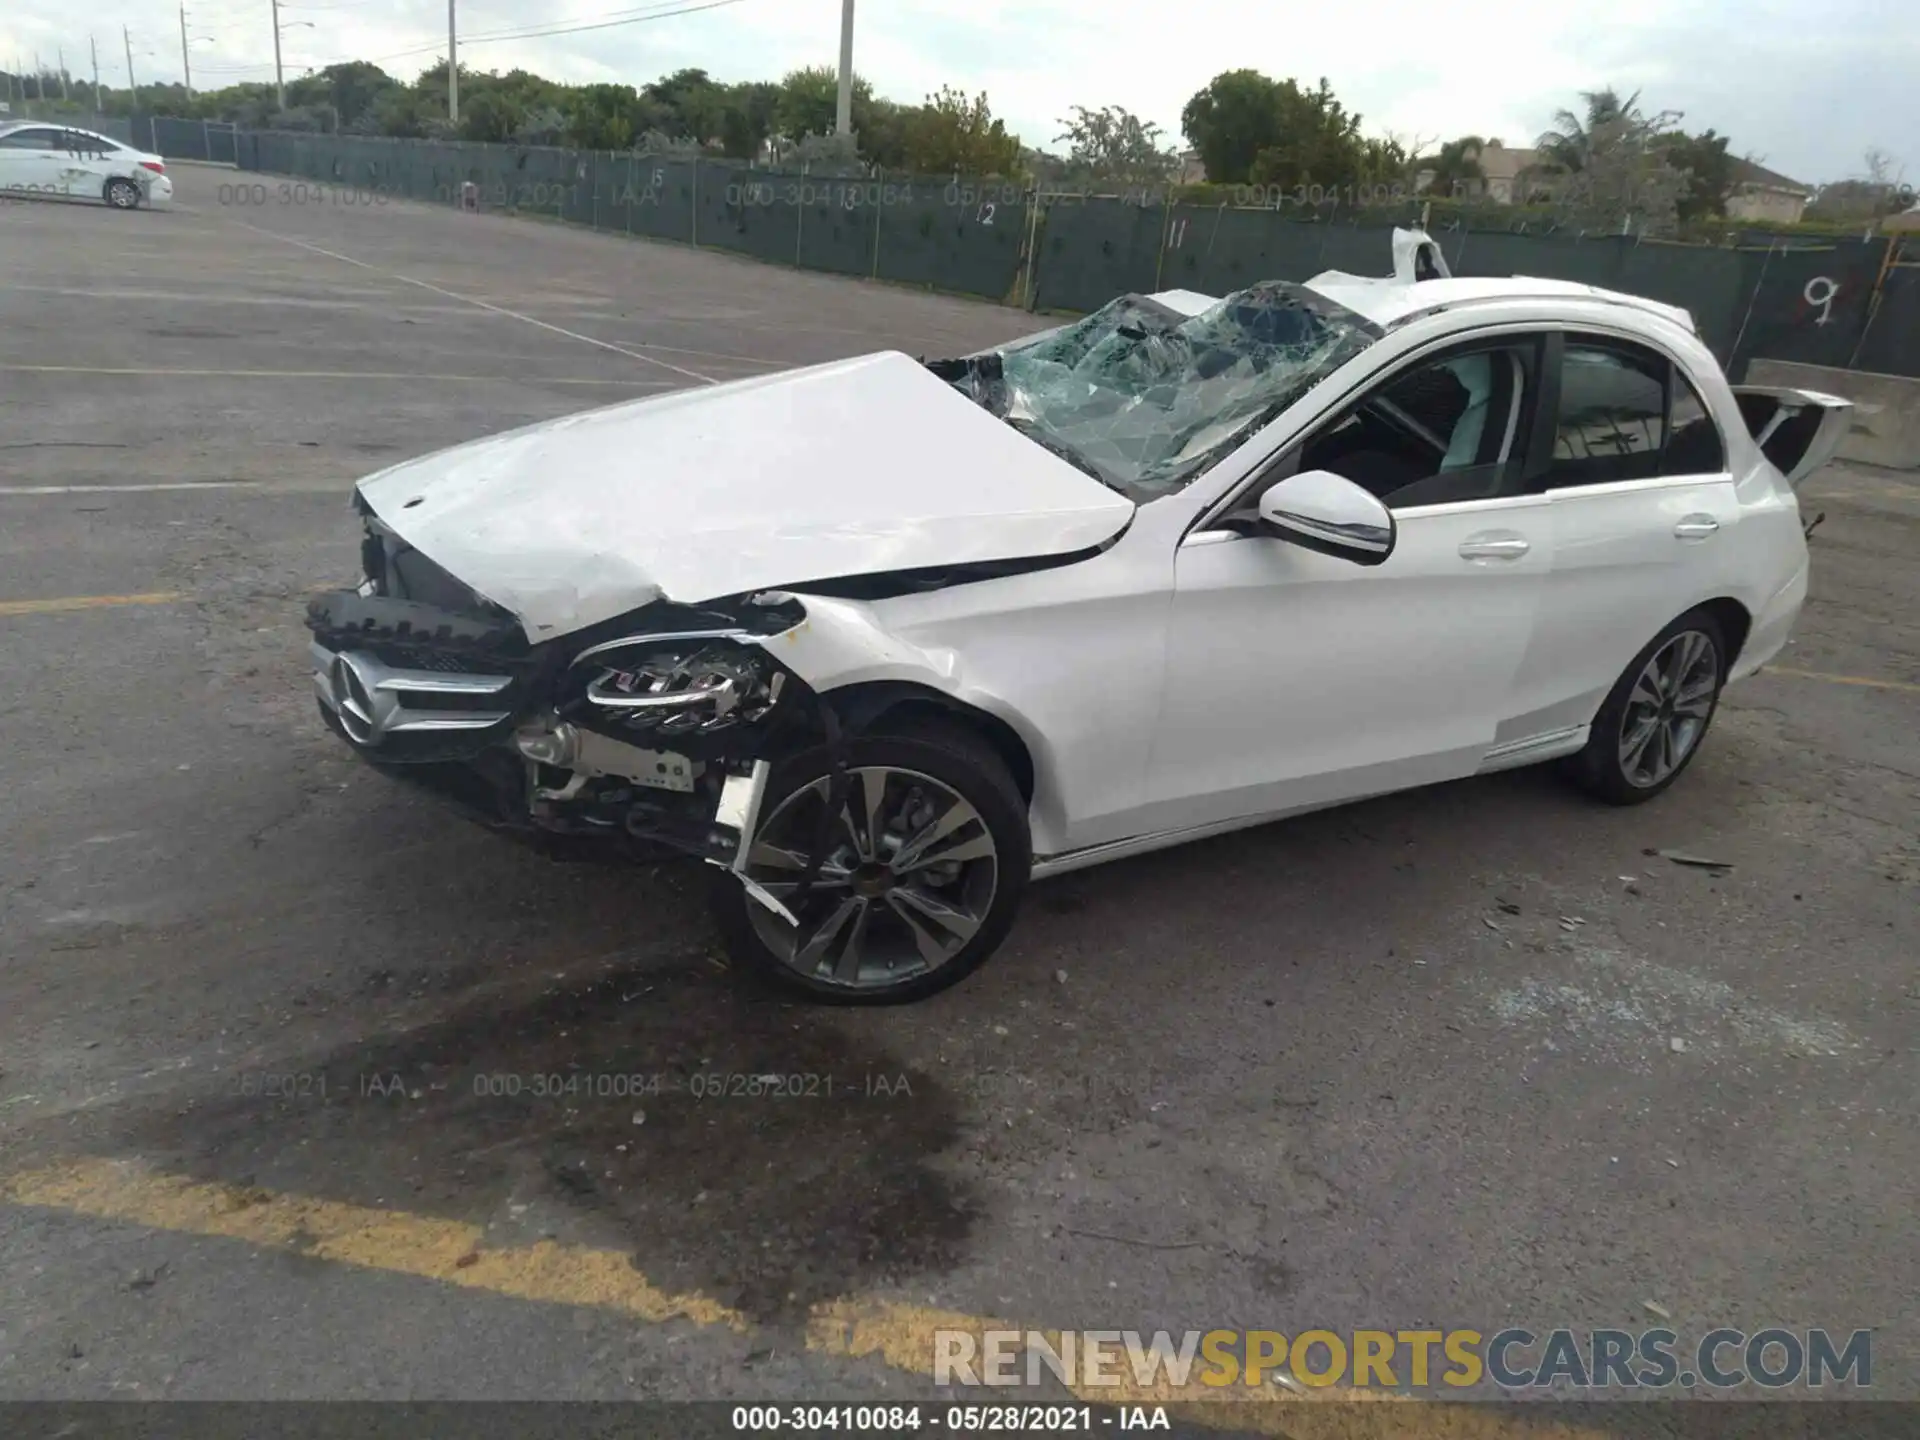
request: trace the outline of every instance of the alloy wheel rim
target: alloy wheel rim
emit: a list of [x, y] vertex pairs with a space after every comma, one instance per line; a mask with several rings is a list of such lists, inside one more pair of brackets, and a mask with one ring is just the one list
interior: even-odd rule
[[1646, 789], [1665, 781], [1687, 761], [1704, 733], [1719, 689], [1718, 649], [1709, 634], [1690, 629], [1672, 637], [1650, 658], [1633, 685], [1622, 719], [1618, 750], [1619, 764], [1628, 783]]
[[849, 769], [843, 804], [827, 821], [827, 854], [809, 891], [801, 898], [800, 884], [829, 800], [830, 778], [822, 777], [787, 796], [762, 823], [748, 854], [747, 878], [796, 913], [797, 927], [750, 898], [746, 901], [758, 937], [784, 963], [812, 980], [847, 989], [883, 989], [932, 972], [955, 959], [987, 919], [999, 883], [997, 846], [980, 812], [953, 787], [922, 772], [896, 767], [871, 766]]

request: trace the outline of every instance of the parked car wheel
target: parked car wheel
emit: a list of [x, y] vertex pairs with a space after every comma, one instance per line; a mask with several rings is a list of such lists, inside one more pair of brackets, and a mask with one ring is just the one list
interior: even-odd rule
[[1585, 748], [1567, 762], [1566, 771], [1584, 790], [1614, 805], [1631, 805], [1649, 800], [1669, 787], [1694, 759], [1713, 718], [1726, 677], [1728, 654], [1723, 629], [1710, 611], [1696, 608], [1667, 625], [1629, 664], [1596, 716]]
[[108, 181], [104, 190], [104, 199], [109, 206], [127, 211], [138, 207], [141, 200], [141, 190], [133, 181], [123, 178], [113, 178]]
[[[721, 875], [716, 894], [717, 918], [735, 961], [762, 978], [824, 1002], [851, 1005], [904, 1003], [924, 998], [959, 982], [993, 955], [1012, 924], [1032, 863], [1026, 806], [1004, 762], [986, 742], [958, 725], [921, 724], [895, 733], [870, 733], [849, 738], [845, 801], [834, 816], [826, 811], [833, 776], [824, 747], [793, 758], [774, 772], [747, 865], [749, 878], [795, 912], [798, 928], [748, 894], [735, 875]], [[824, 825], [829, 851], [809, 892], [800, 895], [805, 863]]]

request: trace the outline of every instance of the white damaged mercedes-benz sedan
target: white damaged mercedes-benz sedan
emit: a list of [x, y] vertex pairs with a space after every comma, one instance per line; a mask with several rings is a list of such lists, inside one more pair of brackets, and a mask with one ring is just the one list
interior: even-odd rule
[[912, 1001], [955, 983], [1003, 943], [1028, 880], [1363, 797], [1549, 760], [1603, 801], [1632, 804], [1665, 791], [1698, 753], [1723, 688], [1780, 651], [1807, 595], [1808, 553], [1794, 487], [1832, 455], [1848, 422], [1846, 401], [1808, 392], [1731, 387], [1684, 310], [1563, 281], [1452, 278], [1426, 235], [1397, 232], [1394, 275], [1261, 283], [1217, 301], [1187, 292], [1122, 297], [1082, 320], [984, 354], [926, 362], [892, 351], [575, 414], [408, 461], [360, 482], [365, 583], [312, 601], [308, 616], [321, 717], [362, 758], [510, 830], [685, 852], [713, 864], [719, 920], [739, 962], [823, 1001]]

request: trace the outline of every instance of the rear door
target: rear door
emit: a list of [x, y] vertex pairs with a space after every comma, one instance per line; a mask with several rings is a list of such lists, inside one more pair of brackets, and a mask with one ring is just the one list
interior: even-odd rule
[[1517, 713], [1503, 742], [1547, 742], [1588, 723], [1631, 658], [1669, 622], [1719, 589], [1740, 509], [1721, 432], [1684, 370], [1662, 352], [1617, 336], [1569, 332], [1549, 337], [1546, 433], [1540, 436], [1531, 485], [1550, 501], [1554, 550], [1531, 646], [1517, 682]]
[[104, 199], [106, 183], [113, 175], [125, 173], [129, 156], [118, 144], [88, 132], [69, 129], [64, 132], [62, 143], [63, 152], [60, 179], [65, 194], [72, 198]]

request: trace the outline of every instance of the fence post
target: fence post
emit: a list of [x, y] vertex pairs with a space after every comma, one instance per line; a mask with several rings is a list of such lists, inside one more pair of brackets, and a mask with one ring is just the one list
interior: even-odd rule
[[1155, 290], [1161, 290], [1164, 272], [1164, 263], [1170, 235], [1170, 220], [1172, 205], [1172, 189], [1169, 185], [1165, 192], [1160, 238], [1156, 263]]
[[806, 178], [810, 173], [810, 166], [803, 162], [802, 173], [803, 181], [796, 196], [796, 246], [794, 264], [796, 268], [800, 268], [804, 228], [805, 199], [810, 193], [810, 184], [806, 183]]
[[690, 242], [694, 247], [698, 248], [699, 174], [703, 158], [697, 152], [691, 162], [691, 193]]
[[882, 224], [882, 217], [885, 207], [884, 196], [885, 192], [884, 169], [880, 168], [877, 172], [877, 177], [873, 182], [876, 191], [871, 278], [877, 279], [880, 266], [880, 255]]
[[1036, 273], [1038, 238], [1042, 204], [1040, 187], [1036, 180], [1030, 199], [1030, 221], [1023, 293], [1023, 308], [1030, 313], [1034, 311], [1037, 297], [1036, 284]]

